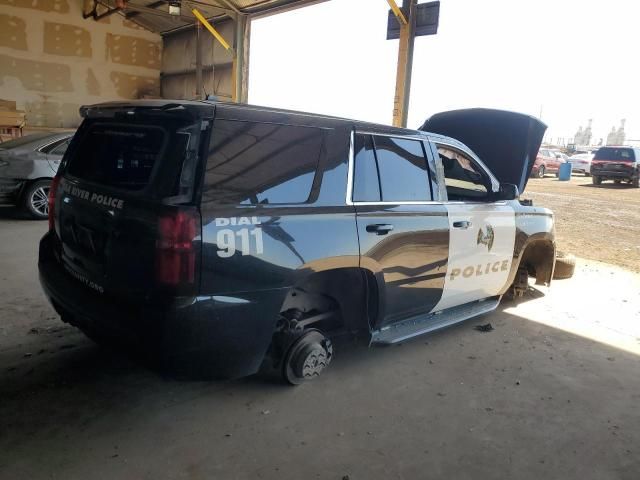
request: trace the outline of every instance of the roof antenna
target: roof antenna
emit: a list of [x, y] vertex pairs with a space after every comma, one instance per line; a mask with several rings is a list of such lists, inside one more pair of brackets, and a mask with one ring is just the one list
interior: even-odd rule
[[202, 85], [202, 86], [204, 94], [204, 100], [208, 100], [209, 96], [207, 93], [205, 84]]

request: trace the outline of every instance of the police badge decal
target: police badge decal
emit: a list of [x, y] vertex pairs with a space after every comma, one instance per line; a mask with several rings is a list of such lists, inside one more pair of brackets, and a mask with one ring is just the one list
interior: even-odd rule
[[483, 245], [487, 246], [488, 251], [490, 252], [492, 248], [494, 241], [494, 232], [493, 228], [490, 224], [486, 224], [486, 234], [483, 230], [481, 226], [479, 230], [477, 238], [477, 245]]

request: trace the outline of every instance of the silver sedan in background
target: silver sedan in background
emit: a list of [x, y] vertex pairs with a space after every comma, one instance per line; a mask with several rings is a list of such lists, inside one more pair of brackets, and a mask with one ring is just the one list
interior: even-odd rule
[[0, 205], [14, 205], [23, 209], [32, 217], [38, 219], [46, 219], [48, 215], [48, 195], [51, 182], [56, 173], [61, 160], [75, 132], [52, 133], [48, 131], [29, 135], [0, 143]]

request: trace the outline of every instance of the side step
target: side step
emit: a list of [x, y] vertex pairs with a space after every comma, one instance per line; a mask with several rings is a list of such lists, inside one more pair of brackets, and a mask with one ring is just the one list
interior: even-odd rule
[[410, 318], [401, 322], [394, 324], [372, 332], [371, 344], [392, 344], [404, 341], [404, 340], [449, 326], [454, 324], [492, 311], [496, 309], [500, 300], [499, 296], [483, 300], [469, 303], [442, 311]]

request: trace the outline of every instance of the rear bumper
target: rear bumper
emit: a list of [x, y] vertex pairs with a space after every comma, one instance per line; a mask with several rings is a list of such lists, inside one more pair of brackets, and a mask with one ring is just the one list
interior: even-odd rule
[[164, 370], [199, 378], [236, 378], [257, 373], [270, 343], [277, 319], [277, 313], [286, 292], [280, 290], [238, 294], [234, 296], [178, 297], [167, 299], [152, 299], [142, 302], [127, 301], [93, 291], [66, 273], [53, 254], [52, 235], [47, 233], [41, 241], [38, 266], [40, 282], [46, 295], [63, 320], [87, 332], [97, 334], [119, 347], [147, 354]]
[[0, 205], [17, 205], [19, 202], [20, 195], [22, 191], [23, 187], [26, 182], [22, 180], [2, 178], [0, 176]]
[[604, 179], [628, 179], [635, 178], [636, 172], [629, 170], [625, 171], [619, 170], [592, 169], [591, 171], [592, 175], [600, 177]]

